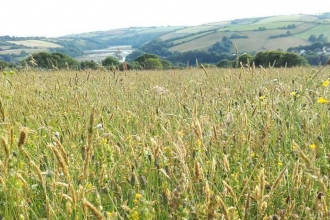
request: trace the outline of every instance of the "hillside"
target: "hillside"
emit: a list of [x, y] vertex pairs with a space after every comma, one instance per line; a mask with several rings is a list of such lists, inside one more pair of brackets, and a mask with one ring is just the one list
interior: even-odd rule
[[24, 38], [4, 36], [0, 37], [0, 60], [4, 60], [10, 62], [15, 62], [23, 59], [31, 54], [43, 51], [50, 52], [59, 52], [64, 53], [79, 60], [94, 60], [99, 61], [110, 55], [118, 55], [120, 52], [124, 56], [147, 43], [155, 39], [161, 39], [168, 45], [168, 49], [172, 52], [176, 51], [183, 52], [197, 50], [206, 50], [219, 41], [224, 37], [229, 38], [232, 42], [236, 44], [241, 53], [245, 52], [249, 53], [276, 49], [286, 50], [291, 47], [310, 45], [309, 39], [311, 35], [320, 36], [330, 39], [330, 13], [326, 13], [321, 15], [287, 15], [240, 19], [229, 21], [224, 21], [196, 26], [185, 27], [181, 26], [147, 27], [134, 27], [69, 35], [57, 38], [31, 37]]
[[256, 52], [268, 50], [278, 50], [276, 49], [286, 50], [290, 47], [293, 47], [301, 45], [308, 45], [312, 43], [308, 39], [313, 34], [317, 36], [323, 34], [325, 37], [330, 38], [330, 22], [326, 15], [288, 15], [284, 16], [277, 16], [257, 18], [242, 19], [224, 22], [207, 24], [178, 30], [162, 36], [161, 39], [169, 43], [172, 43], [173, 47], [168, 48], [172, 51], [184, 52], [194, 50], [205, 50], [220, 40], [225, 36], [231, 39], [232, 42], [236, 44], [240, 52]]

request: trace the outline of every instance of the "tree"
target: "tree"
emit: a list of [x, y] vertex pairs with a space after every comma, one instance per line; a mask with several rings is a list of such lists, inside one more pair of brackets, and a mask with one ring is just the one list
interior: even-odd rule
[[2, 70], [6, 68], [8, 64], [6, 63], [8, 62], [0, 60], [0, 70]]
[[143, 55], [144, 54], [146, 54], [140, 50], [136, 50], [134, 51], [126, 57], [126, 61], [132, 61], [137, 58]]
[[160, 61], [163, 67], [163, 69], [169, 69], [173, 66], [171, 62], [167, 60], [164, 59], [160, 59]]
[[303, 57], [295, 53], [290, 52], [276, 51], [269, 51], [265, 52], [260, 52], [256, 55], [254, 60], [256, 65], [257, 66], [261, 65], [262, 66], [266, 66], [270, 65], [276, 67], [281, 67], [288, 66], [286, 67], [300, 66], [304, 66], [308, 65], [308, 61]]
[[148, 58], [147, 60], [146, 58], [145, 64], [147, 69], [158, 70], [164, 69], [163, 68], [163, 66], [159, 59], [153, 58]]
[[93, 60], [89, 61], [84, 61], [80, 62], [80, 68], [83, 70], [89, 69], [96, 70], [98, 68], [98, 64]]
[[119, 66], [120, 62], [119, 61], [116, 57], [110, 56], [106, 57], [103, 61], [102, 59], [102, 65], [106, 67]]
[[41, 53], [34, 54], [26, 59], [25, 60], [28, 64], [33, 66], [36, 67], [50, 69], [65, 69], [69, 68], [71, 69], [75, 69], [79, 67], [79, 62], [72, 58], [64, 54], [58, 53], [53, 53], [39, 52]]
[[230, 61], [226, 59], [219, 61], [216, 65], [217, 67], [224, 68], [229, 68], [233, 67], [234, 62], [232, 61]]
[[136, 61], [140, 63], [140, 64], [144, 64], [147, 59], [152, 58], [158, 59], [160, 58], [156, 55], [152, 54], [142, 54], [144, 55], [137, 57], [139, 58], [134, 59], [134, 61]]
[[298, 55], [298, 54], [290, 52], [284, 52], [281, 57], [279, 61], [279, 65], [282, 66], [292, 67], [295, 66], [306, 66], [308, 65], [308, 61], [303, 57]]
[[242, 63], [244, 65], [248, 64], [251, 65], [253, 63], [254, 59], [254, 57], [249, 54], [244, 54], [240, 56], [239, 59], [239, 63]]

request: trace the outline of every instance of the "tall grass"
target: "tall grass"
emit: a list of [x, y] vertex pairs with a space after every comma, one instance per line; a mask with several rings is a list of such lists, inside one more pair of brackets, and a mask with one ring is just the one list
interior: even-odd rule
[[259, 69], [243, 67], [239, 69], [195, 69], [176, 71], [155, 71], [116, 73], [116, 78], [110, 72], [72, 72], [68, 71], [42, 72], [20, 72], [10, 76], [0, 75], [0, 216], [5, 219], [229, 219], [325, 219], [330, 217], [329, 184], [330, 148], [329, 111], [329, 68], [325, 67], [318, 75], [312, 68], [277, 69], [273, 68]]

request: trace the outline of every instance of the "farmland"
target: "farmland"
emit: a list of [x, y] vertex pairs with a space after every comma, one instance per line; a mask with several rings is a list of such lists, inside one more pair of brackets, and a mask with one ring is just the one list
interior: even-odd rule
[[[329, 27], [330, 23], [327, 15], [319, 15], [298, 14], [294, 15], [288, 15], [248, 18], [244, 18], [228, 21], [216, 21], [211, 23], [194, 26], [185, 26], [133, 27], [85, 33], [80, 33], [54, 38], [27, 39], [23, 40], [18, 39], [4, 40], [0, 37], [0, 55], [7, 55], [6, 60], [8, 61], [12, 60], [17, 61], [26, 58], [27, 54], [31, 54], [42, 51], [65, 53], [79, 60], [94, 59], [98, 61], [111, 53], [102, 53], [110, 47], [131, 45], [133, 51], [142, 47], [147, 43], [159, 39], [165, 41], [167, 45], [166, 50], [173, 52], [177, 51], [182, 53], [195, 50], [206, 51], [214, 44], [221, 41], [223, 36], [230, 37], [233, 35], [242, 35], [246, 38], [232, 38], [231, 41], [237, 45], [239, 52], [246, 53], [255, 53], [268, 50], [286, 50], [292, 47], [309, 45], [314, 43], [308, 40], [311, 35], [319, 36], [323, 34], [325, 39], [330, 39]], [[90, 56], [89, 51], [98, 51], [101, 53]], [[230, 53], [234, 53], [235, 49], [232, 47]], [[14, 54], [17, 56], [8, 57], [10, 54]], [[20, 54], [24, 49], [25, 53]]]
[[329, 186], [330, 157], [329, 104], [329, 78], [330, 70], [327, 66], [322, 69], [306, 68], [265, 68], [244, 67], [236, 69], [189, 69], [183, 70], [118, 72], [95, 71], [9, 72], [3, 72], [0, 76], [0, 154], [0, 216], [4, 219], [184, 219], [328, 219], [330, 215]]
[[[247, 38], [241, 39], [233, 39], [232, 41], [237, 44], [240, 51], [249, 53], [276, 49], [286, 50], [290, 47], [295, 47], [301, 45], [307, 45], [311, 43], [307, 39], [313, 34], [317, 36], [323, 33], [325, 37], [330, 37], [328, 25], [326, 19], [322, 19], [312, 15], [285, 15], [281, 16], [275, 16], [260, 18], [239, 19], [232, 21], [207, 24], [179, 30], [160, 37], [164, 40], [171, 42], [171, 37], [173, 40], [174, 46], [169, 49], [173, 51], [185, 52], [191, 50], [206, 50], [213, 44], [221, 40], [223, 36], [229, 37], [234, 34], [241, 34], [247, 36]], [[270, 39], [273, 35], [285, 34], [288, 30], [290, 33], [290, 37], [280, 38], [282, 37]], [[284, 28], [294, 24], [294, 28], [290, 29]], [[214, 30], [214, 33], [207, 33], [206, 30]], [[183, 33], [184, 33], [188, 36], [185, 39]], [[180, 37], [179, 41], [176, 37]], [[204, 34], [204, 37], [199, 37]], [[177, 45], [178, 41], [181, 44]], [[261, 30], [258, 28], [264, 28]]]

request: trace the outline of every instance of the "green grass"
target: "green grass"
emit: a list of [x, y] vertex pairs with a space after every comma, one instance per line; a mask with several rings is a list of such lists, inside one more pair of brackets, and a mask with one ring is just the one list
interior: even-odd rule
[[313, 20], [313, 18], [317, 18], [316, 16], [300, 15], [281, 15], [279, 16], [275, 16], [269, 17], [262, 19], [257, 23], [262, 24], [264, 24], [282, 22], [290, 22], [309, 21]]
[[[285, 50], [290, 47], [302, 45], [306, 45], [308, 39], [311, 34], [319, 35], [320, 34], [324, 34], [330, 39], [329, 27], [328, 26], [329, 19], [321, 19], [314, 15], [298, 15], [286, 15], [261, 18], [241, 19], [238, 20], [239, 24], [234, 24], [230, 21], [218, 22], [187, 28], [164, 35], [160, 38], [164, 40], [168, 40], [172, 39], [176, 43], [182, 42], [182, 39], [178, 40], [174, 40], [177, 37], [186, 36], [182, 34], [198, 33], [200, 31], [210, 30], [216, 28], [219, 33], [217, 33], [193, 40], [192, 37], [187, 37], [190, 41], [174, 47], [170, 48], [171, 51], [185, 52], [191, 50], [205, 50], [213, 44], [220, 40], [224, 36], [231, 36], [231, 34], [238, 32], [242, 32], [242, 34], [249, 36], [249, 38], [243, 39], [233, 39], [232, 41], [238, 44], [241, 51], [250, 52], [254, 51], [258, 52], [269, 48], [273, 48]], [[288, 30], [294, 38], [288, 38], [287, 42], [280, 38], [269, 40], [270, 36], [281, 34], [285, 34]], [[297, 26], [293, 29], [279, 29], [277, 28], [285, 27], [292, 24]], [[264, 31], [254, 31], [261, 27], [264, 27], [268, 29]]]
[[216, 32], [216, 33], [208, 35], [186, 43], [175, 46], [170, 48], [171, 51], [178, 51], [183, 52], [193, 50], [202, 50], [207, 48], [208, 47], [221, 40], [223, 36], [227, 36], [230, 37], [232, 33], [228, 32]]
[[13, 44], [26, 46], [29, 47], [48, 48], [54, 48], [63, 47], [57, 44], [45, 41], [39, 40], [24, 40], [22, 41], [8, 41], [8, 42]]
[[189, 35], [189, 33], [177, 33], [177, 31], [172, 31], [174, 32], [171, 32], [161, 36], [160, 39], [165, 40], [163, 41], [168, 40], [175, 38], [182, 37]]
[[265, 45], [263, 47], [267, 50], [274, 50], [281, 49], [286, 51], [288, 48], [293, 47], [297, 47], [301, 45], [303, 46], [311, 44], [309, 43], [311, 42], [302, 39], [298, 39], [294, 37], [288, 36], [290, 37], [277, 38], [273, 39], [269, 39]]
[[329, 66], [318, 73], [313, 68], [273, 69], [255, 69], [251, 67], [234, 69], [195, 69], [166, 71], [124, 72], [120, 73], [63, 71], [59, 72], [13, 72], [0, 75], [0, 208], [1, 218], [9, 219], [193, 219], [329, 219], [329, 186], [330, 156], [329, 103], [330, 93], [327, 80], [330, 74]]
[[171, 41], [175, 44], [181, 43], [185, 41], [186, 42], [190, 41], [203, 36], [206, 35], [210, 34], [212, 32], [203, 32], [203, 33], [192, 35], [194, 36], [188, 36], [184, 38], [183, 38], [173, 41]]
[[329, 40], [330, 36], [330, 25], [319, 25], [306, 31], [299, 34], [296, 34], [295, 36], [302, 39], [308, 40], [309, 37], [313, 34], [317, 36], [321, 35], [319, 34], [324, 34]]
[[13, 54], [17, 55], [21, 53], [23, 50], [28, 53], [31, 54], [41, 52], [48, 51], [48, 49], [47, 48], [41, 49], [43, 48], [33, 49], [28, 49], [22, 48], [24, 49], [12, 49], [1, 51], [0, 50], [0, 54]]
[[261, 23], [257, 23], [242, 25], [232, 25], [225, 28], [224, 29], [224, 30], [233, 31], [251, 31], [256, 30], [260, 27], [264, 27], [268, 29], [276, 29], [281, 27], [285, 27], [292, 24], [298, 25], [302, 23], [300, 22], [293, 22], [289, 21], [291, 22], [277, 22]]
[[188, 27], [184, 29], [182, 29], [177, 31], [176, 33], [189, 33], [189, 34], [191, 33], [195, 33], [203, 31], [206, 31], [218, 28], [218, 26], [205, 25], [201, 25], [199, 26]]

